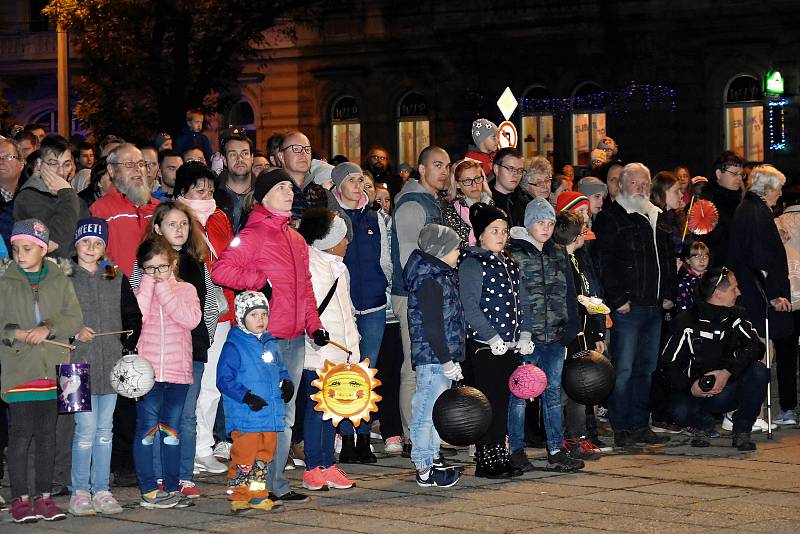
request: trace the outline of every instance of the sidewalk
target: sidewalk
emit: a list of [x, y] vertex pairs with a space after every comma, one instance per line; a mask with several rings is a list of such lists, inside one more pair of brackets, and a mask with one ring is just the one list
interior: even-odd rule
[[[472, 477], [473, 468], [464, 448], [457, 458], [467, 465], [467, 473], [456, 487], [438, 490], [416, 486], [410, 461], [399, 457], [381, 458], [376, 465], [342, 467], [357, 481], [358, 488], [313, 493], [310, 503], [284, 506], [281, 512], [250, 512], [232, 516], [224, 492], [224, 475], [202, 476], [196, 481], [204, 496], [191, 508], [164, 510], [146, 510], [139, 507], [136, 488], [116, 488], [115, 493], [126, 509], [121, 515], [80, 518], [71, 517], [61, 522], [18, 525], [11, 523], [7, 513], [2, 513], [1, 533], [64, 532], [130, 534], [142, 532], [253, 532], [272, 531], [305, 533], [340, 532], [391, 533], [396, 532], [443, 533], [458, 530], [476, 532], [568, 532], [574, 534], [602, 531], [625, 532], [678, 532], [684, 534], [690, 531], [795, 533], [800, 531], [800, 429], [781, 429], [769, 443], [764, 435], [754, 435], [760, 449], [755, 453], [741, 453], [730, 448], [729, 436], [712, 440], [712, 448], [690, 449], [687, 436], [676, 435], [668, 446], [651, 448], [645, 453], [612, 453], [595, 462], [588, 462], [584, 472], [566, 475], [536, 471], [510, 481], [491, 481]], [[296, 470], [288, 473], [297, 489], [302, 471]], [[544, 450], [528, 450], [532, 458], [544, 459]], [[67, 497], [57, 499], [66, 509]], [[7, 486], [1, 492], [8, 498]]]

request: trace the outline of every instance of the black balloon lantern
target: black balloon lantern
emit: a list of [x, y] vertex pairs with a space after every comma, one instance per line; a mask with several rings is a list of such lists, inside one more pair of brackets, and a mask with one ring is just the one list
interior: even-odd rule
[[582, 351], [569, 356], [565, 362], [562, 375], [562, 386], [569, 397], [577, 403], [585, 405], [595, 405], [604, 401], [613, 390], [615, 382], [615, 375], [613, 365], [604, 355], [595, 351]]
[[484, 394], [476, 388], [466, 386], [448, 389], [439, 396], [433, 407], [433, 423], [442, 440], [455, 446], [466, 446], [476, 443], [487, 431], [492, 419], [492, 411], [490, 403]]

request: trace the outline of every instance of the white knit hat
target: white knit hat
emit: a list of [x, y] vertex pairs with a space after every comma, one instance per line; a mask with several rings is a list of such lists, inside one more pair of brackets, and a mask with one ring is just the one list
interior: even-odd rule
[[334, 247], [344, 239], [347, 233], [347, 223], [337, 214], [331, 223], [329, 231], [323, 238], [313, 241], [312, 246], [318, 250], [324, 251]]

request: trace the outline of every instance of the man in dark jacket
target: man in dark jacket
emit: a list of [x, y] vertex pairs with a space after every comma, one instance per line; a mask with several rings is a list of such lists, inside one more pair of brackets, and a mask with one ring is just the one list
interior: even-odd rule
[[609, 399], [609, 420], [614, 431], [616, 446], [627, 446], [637, 442], [650, 443], [661, 443], [670, 439], [654, 434], [649, 426], [649, 398], [652, 374], [657, 364], [663, 309], [671, 309], [676, 275], [676, 263], [671, 247], [671, 233], [663, 225], [663, 213], [648, 200], [650, 170], [640, 163], [631, 163], [624, 167], [620, 180], [620, 191], [613, 203], [598, 214], [593, 229], [597, 237], [596, 248], [601, 264], [601, 278], [614, 326], [611, 332], [611, 358], [614, 365], [616, 377], [615, 387]]
[[406, 180], [391, 171], [391, 160], [387, 151], [384, 147], [376, 145], [371, 147], [366, 158], [366, 169], [372, 174], [375, 183], [385, 183], [389, 190], [391, 198], [394, 199], [400, 192]]
[[222, 147], [223, 155], [225, 159], [226, 167], [219, 175], [215, 187], [214, 198], [219, 208], [228, 216], [235, 233], [242, 229], [246, 222], [246, 217], [243, 213], [243, 204], [245, 196], [252, 191], [254, 178], [251, 174], [253, 161], [251, 140], [246, 136], [241, 134], [233, 134], [226, 138]]
[[734, 212], [742, 199], [743, 176], [743, 159], [733, 152], [725, 150], [715, 162], [715, 180], [710, 181], [702, 190], [701, 198], [711, 201], [716, 207], [719, 217], [716, 227], [706, 235], [695, 238], [706, 243], [711, 251], [710, 266], [716, 266], [727, 265], [728, 253], [731, 232], [730, 227]]
[[0, 139], [0, 235], [4, 241], [7, 251], [11, 251], [10, 237], [14, 221], [13, 214], [14, 198], [19, 186], [19, 182], [24, 163], [18, 144], [14, 141], [9, 139]]
[[672, 391], [670, 402], [673, 418], [680, 425], [700, 429], [692, 441], [692, 446], [705, 447], [709, 445], [703, 433], [714, 426], [714, 413], [734, 411], [732, 446], [744, 451], [756, 450], [756, 445], [751, 441], [750, 433], [766, 394], [770, 371], [759, 361], [764, 353], [764, 346], [753, 326], [743, 315], [744, 310], [734, 305], [740, 293], [735, 274], [724, 267], [716, 267], [707, 271], [700, 283], [698, 293], [701, 298], [694, 309], [683, 312], [676, 317], [673, 332], [662, 355]]
[[509, 218], [509, 227], [522, 226], [524, 222], [524, 215], [526, 207], [531, 198], [520, 186], [525, 173], [523, 156], [516, 148], [503, 148], [496, 152], [492, 166], [492, 171], [495, 177], [493, 181], [489, 184], [495, 206], [505, 211]]

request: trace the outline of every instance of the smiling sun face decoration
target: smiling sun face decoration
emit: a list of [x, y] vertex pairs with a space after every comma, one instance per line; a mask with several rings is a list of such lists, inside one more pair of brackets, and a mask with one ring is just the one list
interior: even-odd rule
[[312, 385], [318, 388], [318, 392], [309, 397], [318, 403], [313, 409], [323, 413], [323, 420], [332, 419], [335, 426], [343, 419], [349, 419], [357, 428], [363, 420], [370, 421], [370, 413], [377, 411], [376, 403], [383, 398], [374, 392], [374, 388], [382, 384], [374, 377], [378, 370], [369, 367], [370, 360], [366, 358], [362, 362], [347, 364], [335, 364], [325, 359], [323, 370], [316, 370], [319, 378], [313, 381]]

